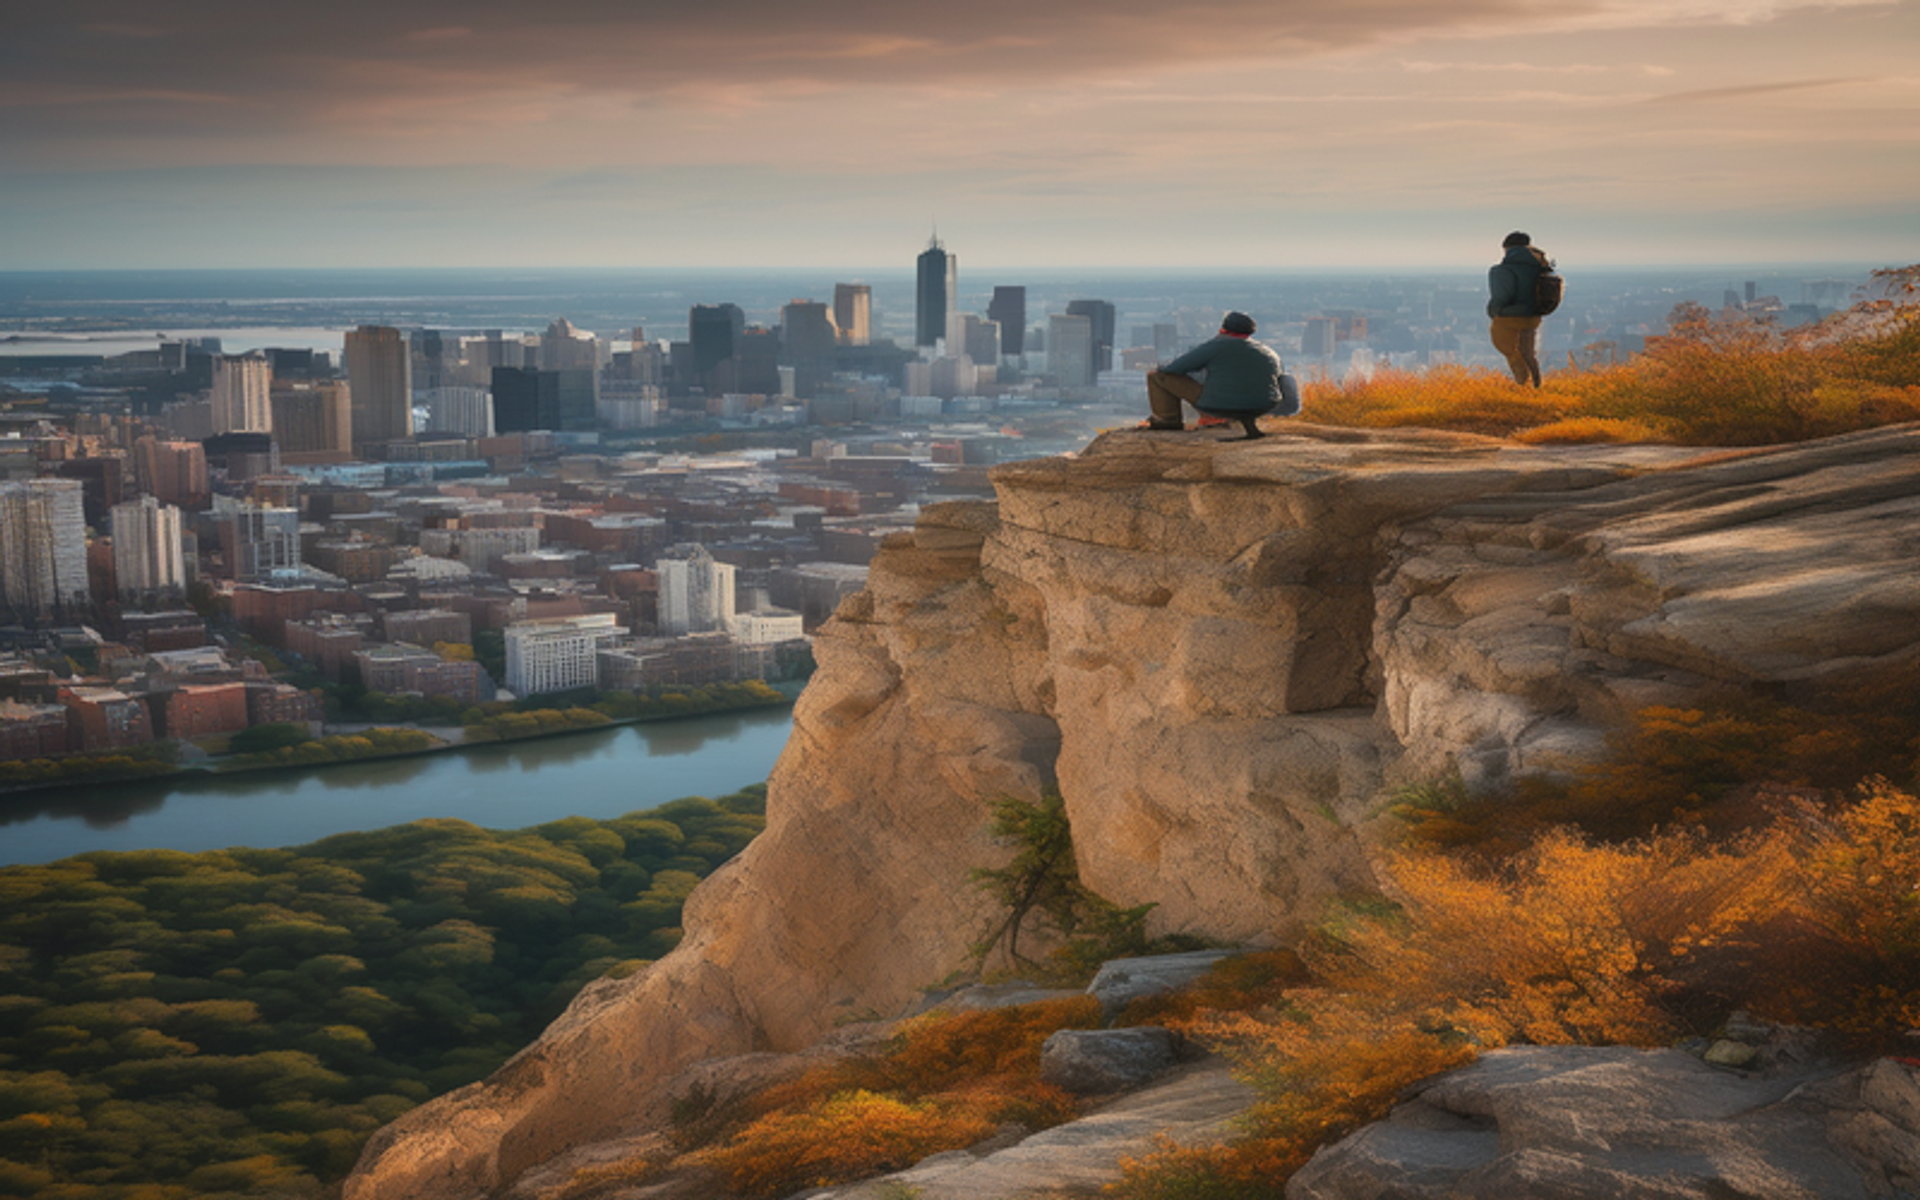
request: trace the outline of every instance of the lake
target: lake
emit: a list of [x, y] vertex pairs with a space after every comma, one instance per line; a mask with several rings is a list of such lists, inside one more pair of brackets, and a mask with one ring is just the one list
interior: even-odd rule
[[485, 744], [450, 752], [297, 771], [250, 772], [221, 777], [192, 775], [155, 782], [58, 789], [0, 797], [0, 865], [42, 863], [88, 851], [160, 848], [195, 851], [235, 846], [273, 847], [303, 844], [338, 833], [378, 828], [430, 817], [453, 817], [491, 828], [523, 828], [574, 814], [603, 820], [693, 794], [714, 797], [766, 780], [793, 727], [790, 708], [773, 708], [626, 726], [508, 744]]

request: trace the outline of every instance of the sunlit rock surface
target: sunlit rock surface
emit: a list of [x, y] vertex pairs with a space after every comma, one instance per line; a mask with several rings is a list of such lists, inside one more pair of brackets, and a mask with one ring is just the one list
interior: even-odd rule
[[816, 643], [820, 669], [796, 708], [796, 731], [770, 782], [768, 831], [693, 895], [683, 946], [642, 974], [592, 985], [542, 1038], [492, 1078], [414, 1110], [375, 1138], [346, 1188], [347, 1200], [489, 1196], [559, 1152], [638, 1134], [659, 1121], [668, 1080], [702, 1058], [799, 1049], [849, 1018], [895, 1014], [962, 965], [992, 916], [968, 873], [1003, 854], [985, 833], [989, 801], [1057, 787], [1068, 805], [1084, 881], [1120, 905], [1154, 904], [1153, 925], [1238, 943], [1286, 937], [1333, 895], [1373, 884], [1368, 831], [1387, 789], [1456, 768], [1470, 784], [1558, 768], [1601, 751], [1606, 730], [1647, 704], [1682, 703], [1728, 683], [1790, 689], [1920, 671], [1920, 428], [1906, 426], [1787, 448], [1724, 454], [1665, 447], [1526, 448], [1461, 435], [1294, 428], [1266, 441], [1222, 445], [1201, 434], [1106, 434], [1078, 457], [1009, 464], [994, 471], [998, 502], [935, 505], [876, 557], [868, 589], [847, 601]]

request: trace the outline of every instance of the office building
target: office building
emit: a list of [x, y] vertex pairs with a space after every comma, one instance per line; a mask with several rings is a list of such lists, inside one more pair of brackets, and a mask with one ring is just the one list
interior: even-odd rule
[[424, 433], [456, 433], [474, 437], [492, 436], [495, 432], [493, 425], [491, 393], [485, 388], [461, 386], [444, 386], [419, 393], [419, 398], [428, 412]]
[[929, 247], [917, 258], [916, 315], [915, 346], [930, 347], [949, 337], [949, 324], [957, 314], [957, 256], [946, 252], [937, 235], [930, 240]]
[[0, 484], [0, 598], [17, 618], [43, 618], [86, 607], [90, 600], [82, 483], [61, 479], [38, 479]]
[[184, 595], [186, 582], [181, 510], [148, 495], [116, 506], [109, 513], [116, 592], [126, 602], [143, 604]]
[[162, 502], [186, 508], [198, 508], [205, 505], [210, 493], [209, 475], [203, 446], [200, 442], [159, 440], [151, 435], [143, 435], [135, 440], [133, 457], [135, 485], [137, 489], [150, 493]]
[[951, 353], [967, 356], [978, 367], [993, 368], [999, 362], [1002, 337], [1000, 325], [991, 319], [984, 320], [969, 314], [960, 318], [960, 333], [959, 344], [950, 348]]
[[269, 578], [277, 571], [298, 570], [302, 564], [298, 511], [292, 508], [252, 504], [221, 497], [216, 500], [215, 514], [219, 521], [220, 539], [229, 577], [238, 582], [255, 582]]
[[1048, 373], [1057, 385], [1063, 387], [1087, 387], [1093, 383], [1094, 342], [1092, 321], [1088, 316], [1067, 314], [1050, 316], [1046, 337]]
[[534, 430], [563, 431], [586, 431], [595, 428], [597, 413], [593, 374], [583, 370], [534, 370], [502, 367], [492, 371], [492, 411], [494, 432], [501, 434]]
[[871, 344], [872, 326], [872, 307], [871, 286], [860, 283], [838, 283], [835, 287], [833, 320], [836, 328], [837, 339], [842, 345], [863, 346]]
[[510, 624], [505, 631], [506, 665], [505, 687], [518, 697], [596, 686], [597, 649], [628, 633], [611, 614], [590, 614], [582, 616]]
[[350, 458], [352, 453], [352, 409], [349, 385], [338, 381], [322, 381], [315, 384], [275, 388], [271, 398], [274, 436], [286, 462], [338, 462]]
[[987, 311], [987, 319], [998, 323], [1001, 337], [1000, 356], [1017, 357], [1025, 353], [1024, 343], [1026, 320], [1026, 288], [1022, 286], [995, 286]]
[[271, 396], [272, 370], [270, 362], [264, 355], [250, 354], [242, 356], [218, 355], [212, 358], [212, 427], [215, 434], [238, 432], [272, 432]]
[[1067, 315], [1084, 316], [1089, 319], [1092, 344], [1090, 352], [1089, 381], [1095, 380], [1102, 373], [1113, 369], [1112, 353], [1116, 334], [1116, 310], [1113, 304], [1101, 300], [1083, 299], [1070, 302], [1067, 307]]
[[718, 386], [715, 375], [721, 365], [734, 357], [745, 330], [745, 314], [736, 304], [725, 303], [717, 305], [695, 305], [689, 311], [689, 338], [692, 360], [693, 384], [717, 395], [724, 389]]
[[735, 567], [715, 561], [703, 545], [675, 547], [657, 562], [659, 624], [663, 633], [677, 635], [726, 629], [735, 609]]
[[794, 300], [782, 309], [779, 365], [793, 368], [793, 396], [811, 398], [819, 385], [832, 375], [837, 338], [834, 324], [824, 303], [807, 300]]
[[407, 338], [396, 328], [381, 326], [361, 326], [345, 335], [345, 355], [350, 388], [352, 450], [361, 459], [388, 443], [413, 436], [411, 359]]

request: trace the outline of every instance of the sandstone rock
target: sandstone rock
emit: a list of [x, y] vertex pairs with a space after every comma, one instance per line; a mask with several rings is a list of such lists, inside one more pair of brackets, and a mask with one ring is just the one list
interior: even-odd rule
[[[1558, 1047], [1498, 1050], [1465, 1068], [1427, 1082], [1389, 1117], [1316, 1154], [1287, 1186], [1288, 1200], [1371, 1200], [1388, 1194], [1408, 1200], [1562, 1200], [1571, 1197], [1668, 1197], [1704, 1200], [1735, 1195], [1770, 1200], [1816, 1196], [1828, 1200], [1884, 1196], [1899, 1170], [1886, 1155], [1886, 1140], [1865, 1131], [1881, 1110], [1861, 1097], [1860, 1072], [1765, 1079], [1714, 1069], [1677, 1050]], [[1829, 1131], [1841, 1113], [1851, 1120], [1865, 1154]]]
[[[799, 1049], [849, 1017], [898, 1014], [959, 967], [994, 917], [968, 872], [1005, 859], [985, 830], [990, 801], [1058, 786], [1073, 824], [1081, 879], [1117, 905], [1154, 904], [1150, 927], [1241, 943], [1282, 938], [1315, 919], [1327, 897], [1375, 887], [1368, 830], [1386, 788], [1456, 768], [1470, 784], [1562, 768], [1602, 747], [1606, 731], [1648, 703], [1684, 704], [1719, 685], [1818, 686], [1920, 673], [1920, 428], [1908, 426], [1729, 456], [1671, 447], [1524, 448], [1488, 439], [1405, 431], [1328, 431], [1293, 423], [1286, 434], [1241, 447], [1117, 433], [1077, 456], [997, 467], [997, 501], [929, 505], [913, 534], [887, 539], [864, 591], [846, 601], [815, 643], [820, 669], [795, 708], [795, 733], [770, 782], [768, 831], [690, 898], [682, 947], [643, 973], [590, 986], [542, 1038], [489, 1080], [416, 1109], [372, 1140], [345, 1200], [451, 1200], [495, 1194], [528, 1169], [573, 1148], [641, 1134], [661, 1118], [668, 1080], [702, 1058]], [[1551, 1154], [1525, 1169], [1548, 1177]]]
[[1702, 1056], [1702, 1061], [1715, 1066], [1742, 1068], [1753, 1065], [1759, 1056], [1759, 1052], [1754, 1046], [1741, 1042], [1725, 1039], [1713, 1043]]
[[1167, 1029], [1155, 1027], [1099, 1030], [1060, 1030], [1050, 1035], [1042, 1045], [1040, 1073], [1042, 1081], [1075, 1093], [1088, 1094], [1118, 1091], [1141, 1086], [1171, 1068], [1177, 1060], [1179, 1038]]
[[1202, 977], [1218, 962], [1238, 952], [1224, 949], [1110, 960], [1103, 964], [1085, 992], [1098, 999], [1110, 1017], [1117, 1014], [1133, 1000], [1178, 988]]

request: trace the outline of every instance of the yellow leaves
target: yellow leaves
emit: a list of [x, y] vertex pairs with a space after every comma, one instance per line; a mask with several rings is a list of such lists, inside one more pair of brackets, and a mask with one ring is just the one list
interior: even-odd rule
[[863, 1090], [835, 1094], [813, 1109], [776, 1112], [751, 1123], [728, 1145], [700, 1153], [696, 1158], [724, 1172], [735, 1190], [758, 1196], [776, 1195], [803, 1188], [825, 1186], [905, 1167], [933, 1153], [982, 1141], [993, 1133], [995, 1124], [975, 1112], [951, 1110], [932, 1101], [907, 1101]]

